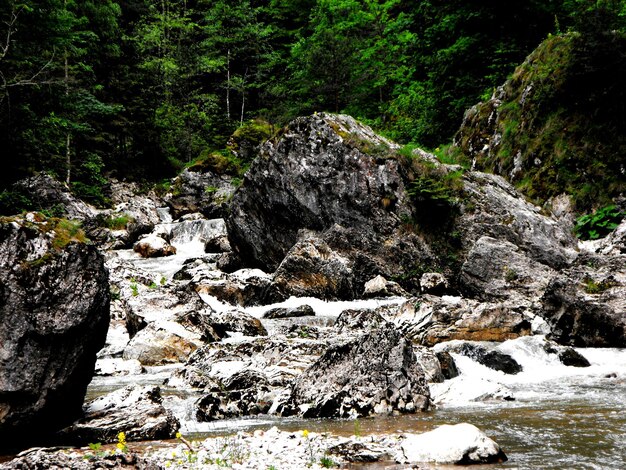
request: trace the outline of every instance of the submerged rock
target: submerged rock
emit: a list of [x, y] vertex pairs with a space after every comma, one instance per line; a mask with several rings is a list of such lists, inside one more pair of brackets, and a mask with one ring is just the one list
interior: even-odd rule
[[0, 223], [0, 447], [38, 439], [70, 423], [81, 415], [83, 399], [94, 372], [97, 352], [104, 345], [109, 323], [109, 292], [108, 275], [102, 255], [93, 246], [72, 242], [62, 247], [63, 222], [50, 219], [35, 224], [17, 220]]
[[267, 311], [263, 314], [263, 318], [272, 319], [280, 319], [297, 317], [310, 316], [314, 316], [315, 312], [311, 306], [305, 304], [297, 307], [289, 308], [273, 308]]
[[440, 426], [432, 431], [417, 435], [409, 435], [402, 443], [403, 456], [398, 456], [397, 459], [407, 463], [429, 462], [462, 465], [491, 463], [504, 462], [508, 459], [498, 444], [473, 425], [466, 423]]
[[378, 329], [367, 333], [354, 339], [330, 346], [318, 361], [300, 375], [294, 384], [291, 394], [289, 407], [284, 410], [287, 415], [294, 411], [307, 418], [320, 417], [351, 417], [366, 416], [377, 413], [412, 413], [425, 410], [429, 407], [429, 392], [423, 371], [417, 361], [410, 342], [403, 338], [392, 325], [388, 324]]

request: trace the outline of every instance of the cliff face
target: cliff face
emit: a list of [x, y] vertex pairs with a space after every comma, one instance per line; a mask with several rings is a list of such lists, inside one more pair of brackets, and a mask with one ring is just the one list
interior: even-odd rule
[[626, 36], [619, 33], [588, 35], [572, 33], [548, 38], [525, 61], [505, 84], [497, 89], [490, 100], [478, 104], [467, 111], [462, 126], [454, 139], [454, 148], [472, 159], [475, 169], [497, 173], [512, 182], [524, 193], [540, 204], [562, 193], [570, 194], [576, 211], [583, 212], [609, 203], [626, 190], [626, 90], [623, 85], [626, 81]]

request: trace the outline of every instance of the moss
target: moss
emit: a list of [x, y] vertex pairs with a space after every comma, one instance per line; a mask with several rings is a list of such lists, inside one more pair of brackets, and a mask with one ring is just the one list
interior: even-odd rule
[[112, 230], [125, 230], [129, 223], [134, 222], [134, 219], [126, 214], [123, 214], [117, 217], [108, 217], [102, 220], [100, 225], [104, 227], [108, 228]]

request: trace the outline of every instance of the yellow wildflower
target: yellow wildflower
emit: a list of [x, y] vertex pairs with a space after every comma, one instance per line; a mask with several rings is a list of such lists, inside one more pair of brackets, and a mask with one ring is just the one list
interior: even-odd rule
[[305, 430], [302, 431], [302, 435], [304, 438], [308, 438], [309, 432], [309, 431], [305, 429]]

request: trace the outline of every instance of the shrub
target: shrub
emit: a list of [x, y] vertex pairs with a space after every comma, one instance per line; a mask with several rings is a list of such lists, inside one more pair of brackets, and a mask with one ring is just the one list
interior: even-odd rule
[[577, 237], [583, 240], [594, 240], [606, 236], [618, 226], [625, 214], [619, 210], [615, 205], [609, 205], [590, 214], [584, 215], [577, 219], [575, 227], [575, 233]]

